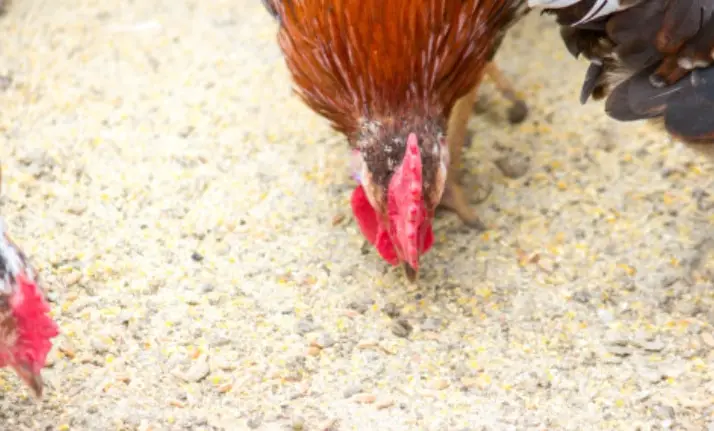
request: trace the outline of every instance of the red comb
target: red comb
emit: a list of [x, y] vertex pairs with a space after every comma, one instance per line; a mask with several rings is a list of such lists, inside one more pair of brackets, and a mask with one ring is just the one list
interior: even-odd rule
[[390, 219], [395, 230], [396, 238], [402, 247], [398, 247], [404, 255], [400, 257], [417, 270], [420, 251], [420, 242], [426, 242], [424, 238], [419, 238], [419, 228], [425, 217], [425, 210], [422, 195], [422, 162], [416, 134], [412, 133], [408, 136], [405, 155], [402, 164], [394, 174], [390, 182], [388, 194], [389, 198], [388, 202]]

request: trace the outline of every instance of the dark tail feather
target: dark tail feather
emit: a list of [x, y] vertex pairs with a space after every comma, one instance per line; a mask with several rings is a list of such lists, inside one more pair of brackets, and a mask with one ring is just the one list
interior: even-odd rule
[[685, 80], [690, 84], [685, 89], [668, 103], [665, 116], [665, 126], [669, 132], [685, 141], [691, 142], [710, 143], [714, 144], [714, 67], [702, 70], [693, 70]]
[[606, 102], [606, 112], [610, 117], [619, 121], [633, 121], [664, 116], [666, 129], [673, 135], [689, 142], [714, 142], [714, 68], [693, 70], [689, 75], [673, 85], [660, 88], [652, 86], [649, 79], [655, 67], [650, 67], [624, 81], [613, 90]]

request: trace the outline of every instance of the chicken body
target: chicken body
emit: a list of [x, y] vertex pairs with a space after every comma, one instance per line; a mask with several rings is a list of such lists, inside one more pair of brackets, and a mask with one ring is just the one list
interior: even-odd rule
[[456, 211], [471, 226], [484, 226], [471, 209], [454, 173], [460, 162], [462, 139], [447, 139], [447, 123], [456, 102], [477, 87], [507, 28], [526, 8], [522, 0], [262, 0], [280, 23], [279, 41], [298, 94], [310, 108], [330, 120], [334, 128], [344, 134], [353, 150], [360, 184], [351, 198], [353, 210], [363, 233], [384, 259], [393, 264], [403, 264], [410, 279], [416, 278], [420, 255], [428, 250], [433, 240], [431, 224], [436, 207], [440, 204]]
[[[606, 110], [609, 116], [620, 121], [629, 121], [658, 118], [664, 120], [664, 126], [670, 134], [692, 144], [714, 144], [714, 24], [714, 0], [528, 0], [530, 6], [543, 8], [549, 13], [555, 14], [561, 27], [561, 35], [569, 51], [575, 56], [583, 55], [592, 62], [586, 74], [581, 93], [582, 104], [592, 97], [597, 100], [607, 97]], [[700, 149], [712, 149], [712, 145], [698, 145]]]
[[45, 365], [47, 355], [52, 345], [50, 340], [59, 334], [58, 326], [48, 315], [50, 309], [45, 300], [43, 291], [37, 285], [36, 276], [25, 255], [10, 238], [6, 231], [4, 222], [0, 217], [0, 367], [11, 367], [31, 389], [37, 397], [41, 396], [43, 389], [41, 371]]

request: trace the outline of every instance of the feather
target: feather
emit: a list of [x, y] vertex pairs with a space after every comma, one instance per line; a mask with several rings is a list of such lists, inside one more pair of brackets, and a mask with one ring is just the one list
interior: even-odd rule
[[[607, 95], [606, 113], [621, 122], [662, 117], [667, 131], [688, 141], [714, 141], [713, 111], [711, 97], [714, 92], [712, 57], [714, 46], [714, 2], [707, 0], [594, 0], [564, 1], [529, 0], [530, 5], [543, 8], [556, 15], [566, 47], [575, 56], [583, 55], [592, 62], [586, 74], [581, 93], [581, 101], [585, 101], [591, 96], [596, 99]], [[586, 30], [578, 24], [589, 23]]]
[[[575, 26], [599, 19], [617, 11], [621, 10], [626, 7], [618, 0], [595, 0], [588, 10], [584, 13], [580, 19], [572, 24]], [[579, 3], [586, 3], [582, 0], [528, 0], [528, 6], [532, 8], [537, 8], [558, 9], [571, 7]]]
[[[510, 23], [516, 10], [526, 5], [523, 1], [491, 0], [264, 0], [271, 2], [281, 22], [279, 41], [298, 93], [308, 106], [331, 121], [334, 127], [348, 136], [354, 136], [363, 118], [398, 117], [404, 114], [447, 117], [456, 101], [468, 92], [478, 80], [484, 65], [492, 55], [505, 27]], [[397, 20], [405, 25], [394, 25]]]

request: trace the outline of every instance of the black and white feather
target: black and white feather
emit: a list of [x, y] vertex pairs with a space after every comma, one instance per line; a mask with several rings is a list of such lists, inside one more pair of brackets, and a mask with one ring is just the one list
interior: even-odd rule
[[[573, 23], [573, 25], [578, 25], [602, 18], [612, 13], [623, 10], [630, 6], [634, 2], [625, 0], [597, 0], [588, 2], [588, 8], [586, 12], [582, 14], [579, 20]], [[579, 3], [586, 4], [581, 0], [528, 0], [528, 7], [535, 8], [560, 9], [573, 6]]]
[[35, 280], [35, 274], [25, 255], [10, 238], [6, 230], [6, 226], [2, 218], [0, 218], [0, 295], [5, 294], [10, 294], [14, 289], [17, 277], [22, 275], [31, 280]]
[[581, 91], [581, 102], [585, 103], [591, 96], [597, 100], [607, 97], [606, 110], [611, 117], [621, 121], [629, 121], [662, 117], [669, 133], [689, 142], [714, 142], [714, 76], [714, 0], [528, 0], [529, 6], [541, 9], [546, 13], [555, 15], [561, 27], [561, 35], [569, 51], [576, 57], [582, 55], [591, 61]]

